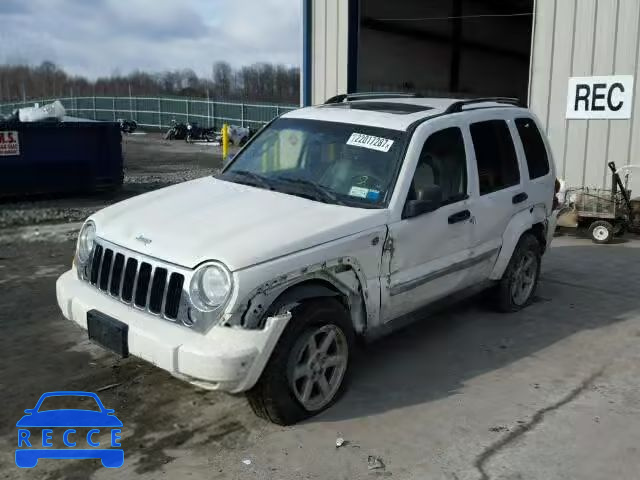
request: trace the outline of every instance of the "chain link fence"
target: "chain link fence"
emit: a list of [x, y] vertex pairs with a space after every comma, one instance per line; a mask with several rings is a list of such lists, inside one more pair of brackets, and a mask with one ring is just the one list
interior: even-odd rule
[[[204, 127], [220, 129], [224, 123], [248, 127], [260, 127], [277, 116], [297, 108], [292, 105], [237, 103], [198, 99], [163, 97], [70, 97], [58, 99], [64, 106], [69, 116], [101, 121], [115, 121], [119, 119], [133, 120], [143, 127], [164, 129], [169, 127], [172, 121], [197, 123]], [[41, 106], [56, 99], [32, 100], [25, 102], [8, 103], [0, 105], [0, 114], [6, 115], [19, 108], [30, 107], [37, 103]]]

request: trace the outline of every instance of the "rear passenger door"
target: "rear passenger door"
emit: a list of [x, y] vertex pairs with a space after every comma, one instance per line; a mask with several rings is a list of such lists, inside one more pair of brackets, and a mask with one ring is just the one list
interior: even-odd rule
[[529, 207], [530, 200], [523, 187], [523, 178], [511, 130], [507, 120], [498, 115], [493, 118], [485, 112], [471, 113], [468, 130], [476, 172], [473, 178], [477, 181], [470, 202], [475, 219], [473, 256], [479, 260], [473, 270], [472, 275], [476, 280], [486, 279], [490, 273], [497, 258], [503, 239], [503, 235], [510, 220], [517, 212]]

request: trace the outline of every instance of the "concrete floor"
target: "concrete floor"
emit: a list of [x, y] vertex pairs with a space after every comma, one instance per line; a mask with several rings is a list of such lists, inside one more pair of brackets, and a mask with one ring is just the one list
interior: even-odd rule
[[[587, 240], [560, 236], [544, 259], [543, 274], [536, 303], [520, 313], [508, 315], [492, 313], [477, 301], [467, 302], [364, 348], [355, 364], [351, 386], [344, 398], [327, 412], [303, 424], [283, 429], [254, 418], [243, 398], [197, 390], [136, 359], [121, 360], [88, 342], [83, 332], [62, 318], [55, 303], [54, 279], [69, 266], [74, 245], [63, 227], [40, 237], [27, 230], [0, 233], [0, 348], [4, 360], [0, 366], [0, 478], [107, 478], [282, 479], [360, 479], [378, 477], [409, 479], [636, 479], [640, 470], [640, 347], [640, 241], [634, 240], [599, 247]], [[12, 456], [17, 443], [16, 421], [44, 392], [52, 390], [95, 390], [110, 386], [98, 394], [123, 422], [125, 465], [118, 471], [104, 469], [98, 461], [42, 460], [33, 470], [16, 469]], [[368, 470], [369, 455], [380, 456], [386, 468]], [[348, 441], [340, 450], [334, 446], [337, 436]]]

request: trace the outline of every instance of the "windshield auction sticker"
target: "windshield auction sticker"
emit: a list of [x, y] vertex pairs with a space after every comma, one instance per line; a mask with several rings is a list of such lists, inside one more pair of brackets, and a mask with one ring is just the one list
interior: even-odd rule
[[0, 131], [0, 156], [16, 156], [20, 154], [19, 142], [18, 135], [18, 131]]
[[392, 146], [394, 142], [393, 140], [387, 139], [380, 137], [358, 133], [353, 133], [347, 141], [347, 145], [356, 146], [362, 147], [370, 149], [384, 152], [388, 152]]

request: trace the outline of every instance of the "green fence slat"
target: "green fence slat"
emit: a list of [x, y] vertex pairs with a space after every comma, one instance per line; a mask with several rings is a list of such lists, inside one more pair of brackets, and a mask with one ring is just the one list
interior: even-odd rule
[[[120, 118], [135, 120], [139, 125], [165, 129], [174, 121], [186, 123], [188, 121], [219, 130], [223, 124], [241, 125], [258, 128], [270, 121], [275, 117], [299, 107], [289, 105], [241, 103], [213, 101], [205, 99], [192, 99], [176, 97], [124, 97], [89, 96], [85, 97], [61, 98], [61, 102], [67, 111], [67, 115], [101, 121], [113, 121]], [[20, 108], [30, 107], [37, 103], [41, 106], [52, 102], [56, 99], [39, 99], [25, 102], [6, 102], [0, 104], [0, 114], [7, 115]]]

